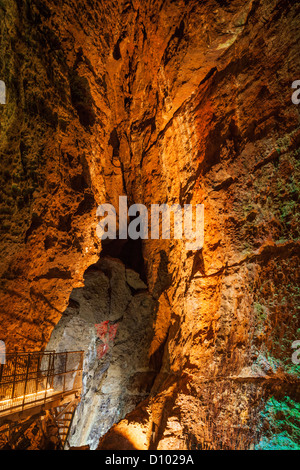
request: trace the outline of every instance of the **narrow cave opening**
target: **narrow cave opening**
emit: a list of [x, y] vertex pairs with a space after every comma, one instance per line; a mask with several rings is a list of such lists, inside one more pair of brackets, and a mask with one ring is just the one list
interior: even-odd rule
[[131, 269], [138, 273], [143, 282], [147, 283], [147, 279], [145, 265], [143, 256], [142, 251], [142, 240], [140, 239], [134, 240], [130, 239], [124, 240], [117, 239], [115, 240], [102, 240], [102, 249], [100, 255], [99, 261], [104, 258], [109, 256], [110, 257], [119, 259], [123, 262], [126, 267]]

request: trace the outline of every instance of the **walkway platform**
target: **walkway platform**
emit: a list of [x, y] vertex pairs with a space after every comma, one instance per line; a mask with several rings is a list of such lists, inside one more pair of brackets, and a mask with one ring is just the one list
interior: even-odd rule
[[7, 354], [5, 364], [0, 364], [0, 426], [12, 424], [34, 415], [38, 415], [46, 410], [53, 410], [54, 417], [59, 416], [57, 423], [60, 430], [61, 438], [65, 442], [76, 407], [80, 399], [82, 383], [83, 351], [73, 351], [63, 352], [47, 351], [45, 352], [19, 353]]

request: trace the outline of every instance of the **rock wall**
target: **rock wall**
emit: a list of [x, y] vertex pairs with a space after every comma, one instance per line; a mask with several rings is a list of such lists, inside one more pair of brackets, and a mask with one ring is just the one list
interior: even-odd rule
[[[7, 83], [8, 103], [0, 108], [1, 196], [1, 336], [10, 348], [39, 349], [46, 347], [53, 329], [67, 309], [70, 293], [83, 288], [83, 272], [98, 260], [102, 249], [96, 235], [96, 205], [107, 202], [118, 206], [118, 196], [127, 194], [129, 203], [205, 204], [205, 245], [200, 252], [186, 251], [184, 241], [144, 240], [141, 249], [148, 294], [155, 302], [154, 335], [147, 352], [148, 359], [162, 366], [148, 397], [100, 440], [100, 448], [238, 448], [299, 446], [299, 367], [292, 363], [292, 342], [299, 339], [299, 290], [297, 286], [299, 274], [299, 108], [291, 102], [291, 83], [299, 77], [299, 5], [284, 0], [220, 1], [91, 1], [4, 1], [0, 3], [1, 48], [0, 57], [0, 78]], [[132, 247], [125, 264], [137, 258], [140, 248]]]
[[34, 415], [26, 419], [21, 420], [16, 423], [10, 423], [1, 427], [0, 440], [0, 450], [62, 450], [61, 441], [59, 435], [59, 431], [55, 420], [49, 411], [46, 411], [41, 414]]
[[97, 447], [99, 438], [104, 434], [116, 423], [148, 396], [158, 370], [149, 364], [148, 352], [154, 333], [153, 328], [156, 303], [147, 290], [146, 286], [135, 271], [126, 268], [120, 260], [104, 258], [87, 270], [84, 277], [84, 287], [74, 289], [71, 294], [68, 307], [53, 331], [47, 346], [47, 350], [64, 351], [84, 350], [83, 385], [81, 400], [76, 410], [69, 433], [68, 442], [71, 447], [89, 446], [92, 451]]

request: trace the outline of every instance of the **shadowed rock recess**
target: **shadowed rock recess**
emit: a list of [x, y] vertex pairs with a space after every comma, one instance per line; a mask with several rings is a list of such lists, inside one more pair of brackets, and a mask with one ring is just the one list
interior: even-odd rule
[[[299, 146], [300, 142], [299, 105], [292, 103], [292, 83], [300, 77], [299, 34], [300, 3], [286, 0], [110, 0], [0, 0], [0, 78], [6, 85], [6, 105], [0, 105], [1, 296], [0, 339], [5, 341], [7, 351], [85, 350], [82, 398], [70, 430], [69, 445], [103, 449], [300, 449], [299, 365], [292, 361], [293, 342], [300, 339], [299, 300]], [[205, 204], [204, 249], [187, 252], [184, 240], [115, 240], [101, 244], [96, 234], [98, 204], [111, 203], [117, 208], [120, 195], [127, 195], [129, 204]]]

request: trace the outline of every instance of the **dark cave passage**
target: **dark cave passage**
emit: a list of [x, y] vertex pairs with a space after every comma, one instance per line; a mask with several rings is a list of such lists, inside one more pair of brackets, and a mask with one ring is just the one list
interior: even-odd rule
[[102, 240], [102, 248], [100, 256], [100, 260], [108, 256], [113, 258], [117, 258], [124, 263], [125, 267], [129, 268], [138, 273], [140, 277], [143, 282], [147, 283], [147, 278], [146, 274], [145, 265], [142, 252], [142, 240], [140, 239], [134, 240], [130, 239], [124, 240], [117, 239], [115, 240]]

